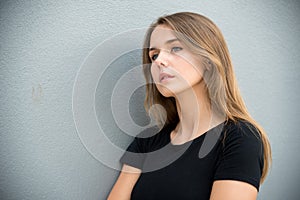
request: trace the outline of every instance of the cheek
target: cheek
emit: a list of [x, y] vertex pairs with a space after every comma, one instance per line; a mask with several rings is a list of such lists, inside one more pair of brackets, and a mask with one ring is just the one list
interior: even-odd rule
[[179, 63], [176, 65], [176, 69], [175, 69], [181, 78], [186, 79], [191, 79], [198, 77], [202, 77], [203, 73], [203, 69], [202, 65], [197, 62], [185, 62], [187, 61]]
[[152, 79], [154, 82], [155, 83], [159, 82], [159, 79], [158, 81], [159, 77], [159, 71], [157, 67], [153, 65], [151, 65], [151, 73]]
[[204, 70], [202, 59], [200, 56], [188, 54], [186, 54], [185, 53], [183, 62], [186, 67], [186, 70], [191, 72], [189, 73], [197, 73], [201, 75], [203, 74], [203, 68]]

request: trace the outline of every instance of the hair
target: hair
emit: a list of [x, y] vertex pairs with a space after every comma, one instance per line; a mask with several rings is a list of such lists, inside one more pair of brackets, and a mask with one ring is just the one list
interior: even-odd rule
[[[143, 48], [143, 70], [146, 81], [146, 93], [144, 105], [147, 112], [155, 118], [160, 126], [179, 122], [178, 112], [177, 111], [175, 97], [164, 97], [158, 90], [152, 78], [150, 69], [151, 61], [149, 57], [149, 52], [150, 38], [153, 31], [157, 26], [161, 25], [166, 26], [174, 30], [174, 34], [180, 39], [183, 44], [187, 46], [192, 53], [201, 56], [203, 65], [210, 69], [205, 72], [203, 79], [206, 81], [206, 87], [212, 108], [216, 111], [225, 115], [226, 121], [231, 120], [235, 122], [239, 120], [245, 120], [254, 126], [257, 130], [262, 141], [264, 153], [264, 164], [260, 182], [262, 183], [265, 179], [271, 164], [272, 157], [270, 144], [267, 135], [263, 129], [251, 116], [248, 111], [240, 93], [234, 73], [232, 64], [228, 48], [224, 38], [218, 27], [208, 18], [199, 14], [188, 12], [182, 12], [160, 17], [151, 25], [146, 33]], [[165, 109], [164, 113], [160, 108], [157, 104], [162, 106]]]

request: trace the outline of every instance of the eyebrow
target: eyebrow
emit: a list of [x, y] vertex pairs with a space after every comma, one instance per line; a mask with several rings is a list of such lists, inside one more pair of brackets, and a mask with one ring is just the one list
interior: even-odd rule
[[[167, 44], [169, 44], [174, 42], [177, 41], [181, 41], [177, 38], [175, 38], [173, 39], [168, 40], [164, 43]], [[157, 49], [156, 47], [150, 47], [149, 50], [149, 52]]]

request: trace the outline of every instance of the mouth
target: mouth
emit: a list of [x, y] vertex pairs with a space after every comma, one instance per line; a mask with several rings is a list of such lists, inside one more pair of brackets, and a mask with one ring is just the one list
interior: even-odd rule
[[171, 79], [175, 77], [176, 76], [173, 76], [169, 74], [165, 73], [161, 73], [159, 76], [159, 79], [161, 83], [164, 82], [166, 82]]

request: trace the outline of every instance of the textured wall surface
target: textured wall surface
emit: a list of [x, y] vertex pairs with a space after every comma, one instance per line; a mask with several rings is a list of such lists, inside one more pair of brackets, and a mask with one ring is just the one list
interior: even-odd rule
[[[0, 145], [0, 193], [1, 199], [79, 199], [105, 199], [119, 172], [104, 164], [91, 153], [95, 149], [86, 147], [76, 127], [72, 107], [73, 88], [79, 71], [85, 59], [96, 46], [112, 36], [131, 29], [144, 28], [160, 15], [181, 11], [191, 11], [203, 14], [212, 19], [221, 29], [228, 43], [241, 91], [251, 113], [269, 134], [273, 151], [273, 165], [267, 179], [260, 189], [259, 199], [264, 200], [296, 200], [300, 195], [299, 188], [300, 172], [299, 148], [300, 136], [297, 125], [299, 121], [299, 111], [300, 45], [299, 41], [300, 29], [299, 21], [300, 3], [296, 0], [271, 0], [261, 1], [257, 0], [233, 1], [212, 0], [208, 1], [200, 0], [196, 1], [120, 0], [112, 1], [98, 0], [76, 1], [58, 0], [54, 1], [18, 0], [0, 2], [0, 132], [1, 136]], [[122, 135], [113, 120], [111, 110], [108, 106], [112, 96], [111, 87], [120, 78], [120, 69], [129, 70], [131, 65], [137, 65], [140, 61], [138, 52], [129, 52], [127, 57], [121, 57], [113, 61], [104, 78], [99, 81], [95, 94], [95, 105], [86, 105], [95, 108], [96, 115], [107, 137], [114, 143], [124, 147], [130, 142], [130, 137]], [[147, 121], [141, 108], [143, 95], [141, 87], [131, 97], [129, 109], [136, 124], [143, 126]], [[93, 140], [103, 154], [111, 154], [99, 140]]]

